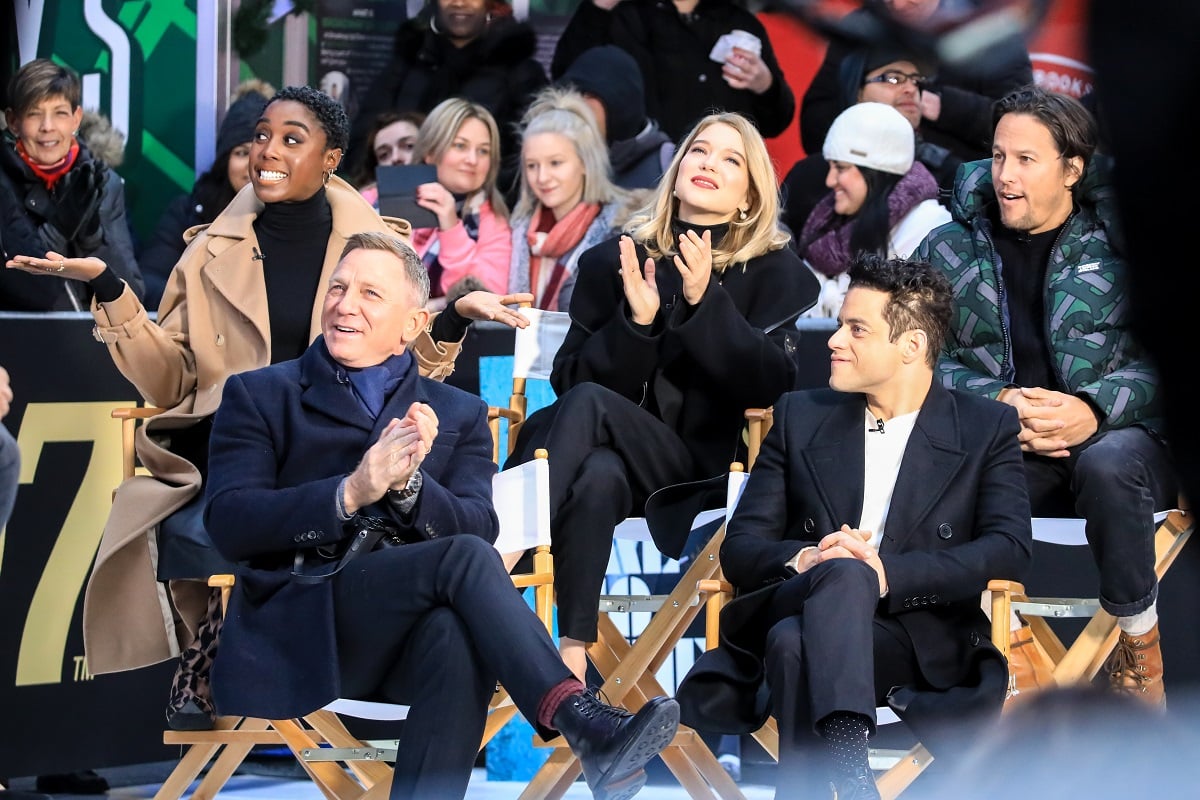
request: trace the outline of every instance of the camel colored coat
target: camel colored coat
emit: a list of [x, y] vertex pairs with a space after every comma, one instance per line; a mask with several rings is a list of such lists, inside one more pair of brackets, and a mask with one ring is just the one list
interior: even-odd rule
[[[92, 304], [96, 338], [105, 343], [119, 371], [134, 384], [149, 405], [168, 409], [145, 423], [137, 432], [136, 453], [152, 476], [135, 476], [123, 482], [116, 492], [84, 598], [83, 633], [88, 669], [94, 674], [134, 669], [176, 657], [191, 640], [206, 611], [209, 588], [200, 581], [172, 581], [169, 586], [157, 581], [157, 524], [194, 497], [202, 486], [197, 467], [164, 447], [171, 431], [187, 427], [216, 412], [227, 376], [270, 364], [269, 314], [261, 264], [252, 258], [258, 245], [252, 224], [264, 207], [248, 185], [209, 226], [189, 229], [190, 243], [170, 276], [155, 325], [128, 287], [114, 302]], [[320, 285], [327, 284], [349, 235], [363, 231], [391, 231], [408, 240], [412, 229], [407, 221], [381, 217], [350, 185], [334, 176], [325, 187], [333, 218]], [[458, 343], [436, 343], [426, 334], [411, 347], [423, 374], [440, 380], [452, 372]], [[311, 316], [310, 337], [320, 333], [321, 296], [316, 297]]]

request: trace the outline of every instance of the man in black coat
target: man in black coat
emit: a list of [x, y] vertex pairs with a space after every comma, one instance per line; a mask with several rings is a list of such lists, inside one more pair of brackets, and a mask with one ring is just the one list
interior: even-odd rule
[[[875, 707], [889, 701], [936, 755], [937, 723], [1001, 711], [1007, 668], [989, 638], [990, 624], [980, 608], [980, 594], [991, 577], [1020, 578], [1031, 560], [1032, 532], [1014, 411], [996, 402], [941, 387], [932, 374], [953, 314], [949, 282], [928, 264], [864, 255], [855, 260], [837, 331], [831, 336], [831, 388], [789, 393], [775, 405], [775, 424], [763, 445], [721, 549], [721, 567], [738, 592], [721, 614], [720, 646], [701, 656], [676, 692], [685, 724], [727, 734], [754, 731], [773, 711], [779, 724], [779, 795], [820, 796], [820, 781], [831, 777], [839, 798], [879, 798], [867, 758], [868, 737], [875, 732]], [[811, 758], [823, 763], [828, 771], [812, 768]]]
[[480, 398], [420, 376], [406, 348], [427, 326], [428, 275], [415, 251], [388, 233], [351, 235], [327, 289], [322, 311], [322, 333], [300, 358], [232, 376], [226, 384], [211, 436], [205, 522], [215, 544], [239, 569], [212, 674], [214, 698], [220, 713], [277, 719], [306, 715], [338, 697], [369, 698], [412, 706], [401, 732], [390, 798], [451, 798], [464, 796], [498, 678], [543, 737], [562, 733], [579, 758], [590, 788], [600, 800], [631, 797], [645, 782], [644, 764], [670, 742], [677, 728], [678, 706], [668, 697], [651, 698], [635, 716], [606, 705], [569, 673], [541, 622], [515, 590], [493, 546], [498, 525], [491, 501], [491, 442]]

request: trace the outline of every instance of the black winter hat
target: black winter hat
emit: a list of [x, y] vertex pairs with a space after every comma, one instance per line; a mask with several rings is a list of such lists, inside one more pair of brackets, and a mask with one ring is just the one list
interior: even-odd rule
[[267, 103], [267, 98], [256, 92], [249, 92], [234, 102], [229, 108], [219, 129], [216, 145], [216, 154], [218, 158], [231, 151], [240, 144], [252, 141], [254, 129]]
[[624, 50], [614, 45], [604, 45], [587, 49], [575, 59], [558, 82], [572, 86], [581, 92], [597, 97], [604, 107], [606, 116], [606, 138], [609, 144], [635, 138], [647, 125], [643, 79], [637, 61]]

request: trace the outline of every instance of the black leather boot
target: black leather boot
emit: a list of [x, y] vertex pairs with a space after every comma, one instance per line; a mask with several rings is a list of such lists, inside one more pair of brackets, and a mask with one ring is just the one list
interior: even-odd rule
[[646, 782], [645, 764], [671, 742], [677, 730], [679, 721], [679, 707], [674, 699], [666, 697], [653, 698], [635, 715], [602, 702], [594, 688], [563, 700], [551, 722], [564, 737], [581, 764], [584, 776], [596, 800], [625, 800], [634, 796]]

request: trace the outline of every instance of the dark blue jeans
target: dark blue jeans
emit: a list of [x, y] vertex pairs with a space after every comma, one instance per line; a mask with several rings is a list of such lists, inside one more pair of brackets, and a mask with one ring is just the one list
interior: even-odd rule
[[1068, 457], [1056, 458], [1025, 454], [1025, 468], [1033, 516], [1077, 516], [1086, 519], [1086, 535], [1100, 573], [1100, 606], [1115, 616], [1131, 616], [1147, 609], [1157, 598], [1158, 585], [1154, 569], [1154, 511], [1174, 507], [1177, 499], [1176, 481], [1167, 446], [1142, 428], [1132, 427], [1100, 433], [1073, 449]]

